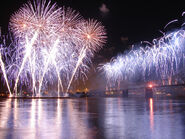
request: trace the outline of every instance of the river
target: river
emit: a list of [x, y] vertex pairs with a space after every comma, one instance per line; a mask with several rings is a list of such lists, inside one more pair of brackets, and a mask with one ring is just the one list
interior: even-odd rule
[[89, 98], [67, 99], [0, 99], [0, 139], [72, 139], [146, 139], [185, 139], [185, 100], [175, 99], [161, 99], [153, 98], [155, 99], [133, 98], [112, 97], [102, 98]]

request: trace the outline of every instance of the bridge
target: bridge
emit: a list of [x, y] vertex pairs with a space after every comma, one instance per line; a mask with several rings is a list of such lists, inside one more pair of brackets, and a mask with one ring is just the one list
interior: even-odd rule
[[146, 84], [136, 85], [137, 84], [133, 85], [133, 84], [126, 88], [117, 89], [101, 90], [91, 90], [90, 93], [91, 94], [95, 96], [115, 96], [120, 95], [118, 96], [128, 97], [129, 95], [138, 96], [150, 97], [157, 96], [185, 96], [185, 84], [181, 84], [165, 85], [154, 85], [150, 86], [150, 84]]

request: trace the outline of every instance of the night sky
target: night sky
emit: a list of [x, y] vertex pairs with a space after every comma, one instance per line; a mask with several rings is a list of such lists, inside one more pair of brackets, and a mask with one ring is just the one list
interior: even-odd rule
[[[179, 19], [182, 20], [181, 14], [185, 8], [183, 1], [175, 1], [163, 3], [155, 1], [153, 2], [149, 1], [143, 2], [136, 2], [131, 0], [127, 1], [122, 0], [118, 2], [118, 0], [84, 0], [86, 1], [78, 0], [52, 0], [52, 2], [57, 2], [58, 6], [65, 6], [70, 7], [80, 12], [80, 13], [85, 19], [91, 18], [98, 19], [96, 20], [101, 21], [107, 30], [108, 37], [107, 46], [116, 48], [121, 47], [122, 44], [121, 37], [123, 40], [128, 38], [129, 44], [132, 44], [144, 40], [153, 41], [151, 40], [160, 36], [159, 30], [163, 30], [163, 27], [169, 22], [175, 19]], [[0, 18], [1, 20], [0, 25], [2, 28], [3, 33], [7, 31], [8, 22], [11, 14], [20, 8], [23, 3], [27, 2], [27, 0], [6, 0], [6, 4], [1, 4], [0, 7], [1, 12], [0, 13]], [[125, 47], [118, 50], [124, 51]], [[103, 3], [104, 7], [105, 8], [101, 8]]]
[[[99, 55], [110, 56], [115, 56], [119, 53], [122, 53], [129, 48], [129, 45], [142, 41], [151, 41], [155, 38], [159, 38], [162, 34], [158, 31], [160, 30], [164, 31], [163, 28], [167, 23], [175, 19], [180, 21], [174, 25], [177, 27], [183, 22], [182, 12], [185, 11], [185, 7], [183, 1], [169, 1], [165, 3], [160, 3], [156, 1], [151, 2], [151, 1], [142, 2], [138, 1], [138, 2], [130, 0], [124, 1], [126, 0], [120, 0], [118, 3], [118, 0], [88, 0], [84, 1], [80, 0], [52, 0], [52, 2], [57, 2], [57, 5], [60, 7], [64, 6], [69, 7], [80, 12], [80, 13], [85, 19], [92, 18], [96, 19], [101, 22], [105, 27], [107, 31], [108, 40], [103, 50], [112, 48], [115, 50], [113, 51], [98, 52]], [[0, 4], [0, 23], [1, 29], [3, 34], [6, 34], [8, 27], [8, 22], [11, 14], [20, 8], [23, 3], [27, 2], [27, 0], [6, 0], [6, 4]]]

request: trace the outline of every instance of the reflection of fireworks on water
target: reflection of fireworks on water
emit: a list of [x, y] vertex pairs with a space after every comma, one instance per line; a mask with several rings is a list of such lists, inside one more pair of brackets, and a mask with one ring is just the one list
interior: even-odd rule
[[[10, 57], [5, 58], [4, 63], [8, 63], [6, 67], [6, 71], [8, 76], [7, 79], [11, 82], [15, 82], [12, 86], [14, 85], [14, 90], [17, 95], [17, 86], [21, 86], [25, 85], [30, 86], [33, 92], [40, 96], [41, 91], [50, 84], [51, 85], [58, 81], [58, 96], [60, 91], [64, 93], [66, 85], [68, 91], [74, 78], [77, 79], [81, 73], [85, 76], [85, 72], [88, 68], [88, 64], [90, 60], [94, 53], [100, 49], [105, 42], [105, 33], [104, 28], [98, 21], [92, 20], [87, 21], [82, 18], [79, 13], [69, 8], [58, 8], [56, 4], [52, 5], [50, 1], [48, 2], [45, 0], [39, 0], [33, 3], [29, 2], [27, 3], [14, 14], [11, 16], [10, 23], [9, 27], [12, 32], [15, 39], [15, 44], [13, 47], [3, 46], [11, 52]], [[6, 55], [4, 51], [2, 54]]]
[[168, 84], [172, 84], [173, 80], [174, 77], [175, 79], [175, 75], [180, 74], [184, 68], [185, 44], [185, 32], [183, 28], [180, 29], [172, 32], [164, 35], [164, 36], [158, 39], [154, 39], [152, 44], [148, 42], [143, 42], [142, 41], [140, 45], [133, 45], [132, 49], [126, 54], [120, 55], [115, 58], [110, 62], [103, 65], [100, 68], [104, 73], [106, 77], [108, 82], [106, 83], [109, 85], [113, 85], [113, 86], [120, 83], [121, 81], [126, 80], [136, 81], [137, 79], [145, 81], [153, 80], [157, 80], [161, 79], [164, 82], [166, 79], [168, 82]]

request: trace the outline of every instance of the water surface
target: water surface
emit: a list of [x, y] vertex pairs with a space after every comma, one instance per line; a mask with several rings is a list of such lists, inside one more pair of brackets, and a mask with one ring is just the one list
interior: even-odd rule
[[55, 139], [92, 139], [96, 138], [103, 139], [121, 139], [125, 138], [132, 139], [161, 139], [185, 139], [185, 100], [157, 99], [131, 98], [121, 98], [90, 98], [68, 99], [0, 99], [0, 139], [33, 139], [37, 138], [42, 139], [50, 138]]

